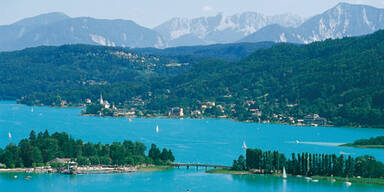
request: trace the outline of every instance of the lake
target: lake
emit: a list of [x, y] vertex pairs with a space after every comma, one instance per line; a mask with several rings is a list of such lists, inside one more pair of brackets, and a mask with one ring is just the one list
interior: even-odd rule
[[[129, 140], [144, 142], [148, 148], [152, 142], [161, 147], [171, 148], [176, 158], [176, 162], [189, 163], [201, 163], [227, 165], [231, 165], [233, 160], [246, 152], [241, 148], [244, 140], [249, 148], [260, 148], [264, 150], [277, 150], [288, 155], [301, 152], [345, 154], [355, 156], [368, 154], [374, 156], [380, 161], [384, 161], [384, 150], [337, 147], [340, 143], [352, 142], [357, 139], [384, 135], [383, 129], [321, 127], [303, 127], [269, 124], [246, 123], [217, 119], [133, 119], [130, 123], [127, 118], [118, 118], [88, 117], [80, 116], [81, 109], [75, 108], [65, 108], [33, 107], [15, 104], [15, 102], [3, 101], [0, 104], [0, 147], [4, 148], [9, 143], [8, 132], [12, 132], [12, 142], [17, 142], [28, 136], [31, 130], [42, 131], [47, 129], [50, 133], [65, 131], [75, 138], [80, 138], [85, 141], [108, 143], [115, 141]], [[333, 183], [326, 181], [315, 183], [291, 176], [286, 180], [277, 177], [256, 175], [248, 176], [216, 175], [204, 173], [204, 170], [188, 169], [173, 169], [168, 171], [154, 172], [144, 172], [128, 174], [100, 175], [78, 175], [74, 176], [50, 174], [33, 175], [32, 179], [28, 181], [22, 179], [23, 174], [17, 179], [13, 179], [14, 174], [0, 174], [0, 186], [7, 191], [52, 191], [159, 191], [204, 191], [318, 191], [384, 191], [384, 186], [361, 184], [354, 184], [350, 187], [346, 187], [342, 182]], [[157, 124], [159, 128], [159, 132], [154, 131]], [[301, 143], [295, 143], [296, 139]]]

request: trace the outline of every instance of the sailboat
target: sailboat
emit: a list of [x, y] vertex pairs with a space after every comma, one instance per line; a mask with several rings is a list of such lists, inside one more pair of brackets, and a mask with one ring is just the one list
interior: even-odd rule
[[283, 178], [286, 179], [287, 177], [286, 171], [284, 166], [283, 168]]
[[8, 134], [9, 139], [12, 139], [12, 136], [10, 130]]
[[34, 112], [34, 108], [32, 106], [31, 110], [32, 114]]
[[160, 126], [156, 125], [156, 133], [160, 132], [159, 131], [159, 127]]
[[244, 140], [243, 143], [242, 147], [243, 149], [247, 149], [247, 146]]

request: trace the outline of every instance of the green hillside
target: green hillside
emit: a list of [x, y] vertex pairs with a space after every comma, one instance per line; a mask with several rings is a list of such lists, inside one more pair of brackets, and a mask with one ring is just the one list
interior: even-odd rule
[[[85, 89], [68, 89], [62, 92], [47, 94], [51, 97], [60, 96], [64, 100], [83, 101], [87, 97], [97, 98], [100, 92], [110, 101], [125, 107], [134, 107], [146, 114], [168, 114], [171, 107], [183, 107], [186, 116], [193, 116], [202, 112], [201, 116], [210, 117], [227, 117], [243, 121], [290, 123], [296, 123], [306, 115], [317, 114], [327, 119], [328, 124], [342, 126], [384, 127], [384, 31], [380, 31], [368, 36], [330, 40], [304, 45], [279, 44], [267, 49], [261, 49], [237, 63], [230, 63], [214, 60], [201, 62], [192, 66], [190, 70], [184, 74], [167, 78], [153, 78], [142, 83], [95, 86]], [[34, 94], [21, 101], [32, 105], [39, 98], [50, 98], [45, 94]], [[140, 105], [135, 102], [138, 98], [142, 101]]]
[[[7, 52], [0, 53], [0, 99], [16, 99], [28, 94], [35, 92], [48, 92], [70, 87], [72, 88], [104, 84], [108, 84], [116, 82], [125, 82], [140, 81], [147, 78], [174, 75], [182, 73], [190, 67], [192, 57], [173, 57], [146, 55], [137, 54], [127, 49], [85, 45], [67, 45], [58, 47], [39, 47], [26, 49], [21, 51]], [[179, 62], [180, 65], [171, 65]]]

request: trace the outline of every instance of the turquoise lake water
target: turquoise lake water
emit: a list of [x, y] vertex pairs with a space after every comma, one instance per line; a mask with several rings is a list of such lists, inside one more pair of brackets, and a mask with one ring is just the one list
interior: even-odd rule
[[[244, 123], [227, 120], [209, 119], [134, 119], [130, 123], [127, 118], [84, 117], [79, 115], [81, 109], [67, 108], [33, 107], [33, 112], [31, 112], [32, 107], [3, 101], [0, 105], [0, 148], [9, 143], [8, 132], [12, 132], [12, 141], [16, 142], [28, 136], [31, 130], [40, 131], [47, 129], [51, 133], [57, 131], [64, 131], [76, 138], [80, 138], [85, 141], [109, 143], [126, 139], [143, 142], [149, 147], [152, 142], [161, 147], [171, 148], [176, 158], [176, 162], [189, 163], [199, 163], [231, 165], [233, 160], [246, 152], [241, 148], [244, 140], [249, 148], [260, 148], [264, 150], [277, 150], [286, 154], [301, 152], [347, 154], [354, 156], [367, 154], [375, 156], [379, 161], [384, 161], [384, 150], [376, 149], [362, 149], [338, 147], [337, 144], [351, 142], [357, 139], [384, 135], [384, 130], [380, 129], [320, 127], [301, 127], [282, 125]], [[0, 191], [17, 191], [101, 191], [110, 192], [129, 191], [185, 191], [189, 188], [191, 192], [198, 191], [308, 191], [316, 192], [345, 191], [384, 191], [384, 186], [361, 184], [354, 184], [350, 187], [346, 187], [342, 182], [333, 183], [326, 181], [316, 183], [293, 177], [284, 180], [271, 176], [239, 176], [206, 174], [203, 170], [189, 169], [173, 169], [168, 171], [154, 172], [145, 172], [129, 174], [99, 175], [78, 175], [74, 176], [50, 174], [32, 175], [32, 179], [28, 181], [22, 179], [23, 173], [16, 180], [12, 177], [16, 174], [0, 174]], [[159, 125], [159, 134], [155, 130], [155, 125]], [[294, 141], [300, 140], [299, 145]]]

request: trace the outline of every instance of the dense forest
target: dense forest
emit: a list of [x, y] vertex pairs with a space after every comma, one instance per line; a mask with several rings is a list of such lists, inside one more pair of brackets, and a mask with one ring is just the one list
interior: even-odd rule
[[188, 70], [193, 63], [199, 59], [193, 56], [186, 56], [172, 57], [164, 56], [144, 55], [133, 52], [128, 49], [86, 45], [66, 45], [58, 47], [48, 46], [44, 46], [11, 52], [4, 52], [0, 53], [0, 74], [2, 74], [0, 81], [0, 99], [16, 99], [34, 92], [42, 92], [44, 93], [57, 91], [66, 88], [79, 88], [116, 83], [131, 82], [139, 82], [152, 77], [161, 77], [180, 74]]
[[74, 88], [85, 89], [97, 85], [106, 85], [117, 83], [133, 82], [138, 83], [144, 80], [155, 77], [162, 78], [182, 74], [190, 68], [193, 64], [209, 58], [223, 59], [228, 60], [238, 60], [248, 55], [255, 50], [270, 47], [274, 44], [270, 42], [264, 43], [247, 43], [201, 46], [196, 46], [175, 48], [171, 48], [163, 50], [154, 48], [138, 49], [84, 45], [44, 46], [34, 48], [30, 48], [19, 51], [0, 53], [0, 72], [3, 76], [0, 80], [0, 99], [16, 99], [34, 92], [40, 92], [44, 93], [53, 92], [67, 88], [74, 89]]
[[295, 154], [294, 152], [289, 160], [282, 154], [277, 151], [263, 151], [259, 149], [247, 149], [245, 159], [243, 155], [239, 156], [238, 160], [234, 160], [232, 169], [237, 170], [254, 170], [263, 173], [275, 173], [276, 171], [281, 172], [284, 166], [288, 174], [296, 175], [315, 176], [324, 176], [347, 177], [356, 177], [358, 176], [366, 178], [383, 178], [384, 174], [384, 164], [375, 160], [375, 158], [370, 156], [363, 156], [354, 158], [350, 156], [339, 155], [341, 156], [326, 154], [319, 154], [303, 153]]
[[151, 164], [162, 165], [172, 163], [175, 159], [171, 150], [164, 149], [160, 150], [155, 144], [152, 144], [147, 156], [145, 155], [146, 147], [143, 143], [125, 140], [124, 142], [114, 142], [111, 144], [101, 144], [100, 142], [96, 144], [89, 142], [86, 143], [80, 139], [75, 140], [65, 132], [59, 133], [57, 132], [50, 135], [48, 131], [36, 133], [32, 130], [29, 137], [20, 141], [18, 145], [11, 143], [6, 146], [5, 149], [0, 149], [0, 163], [4, 164], [7, 168], [24, 167], [33, 167], [46, 165], [49, 162], [57, 157], [62, 158], [70, 158], [77, 161], [78, 165], [128, 165]]

